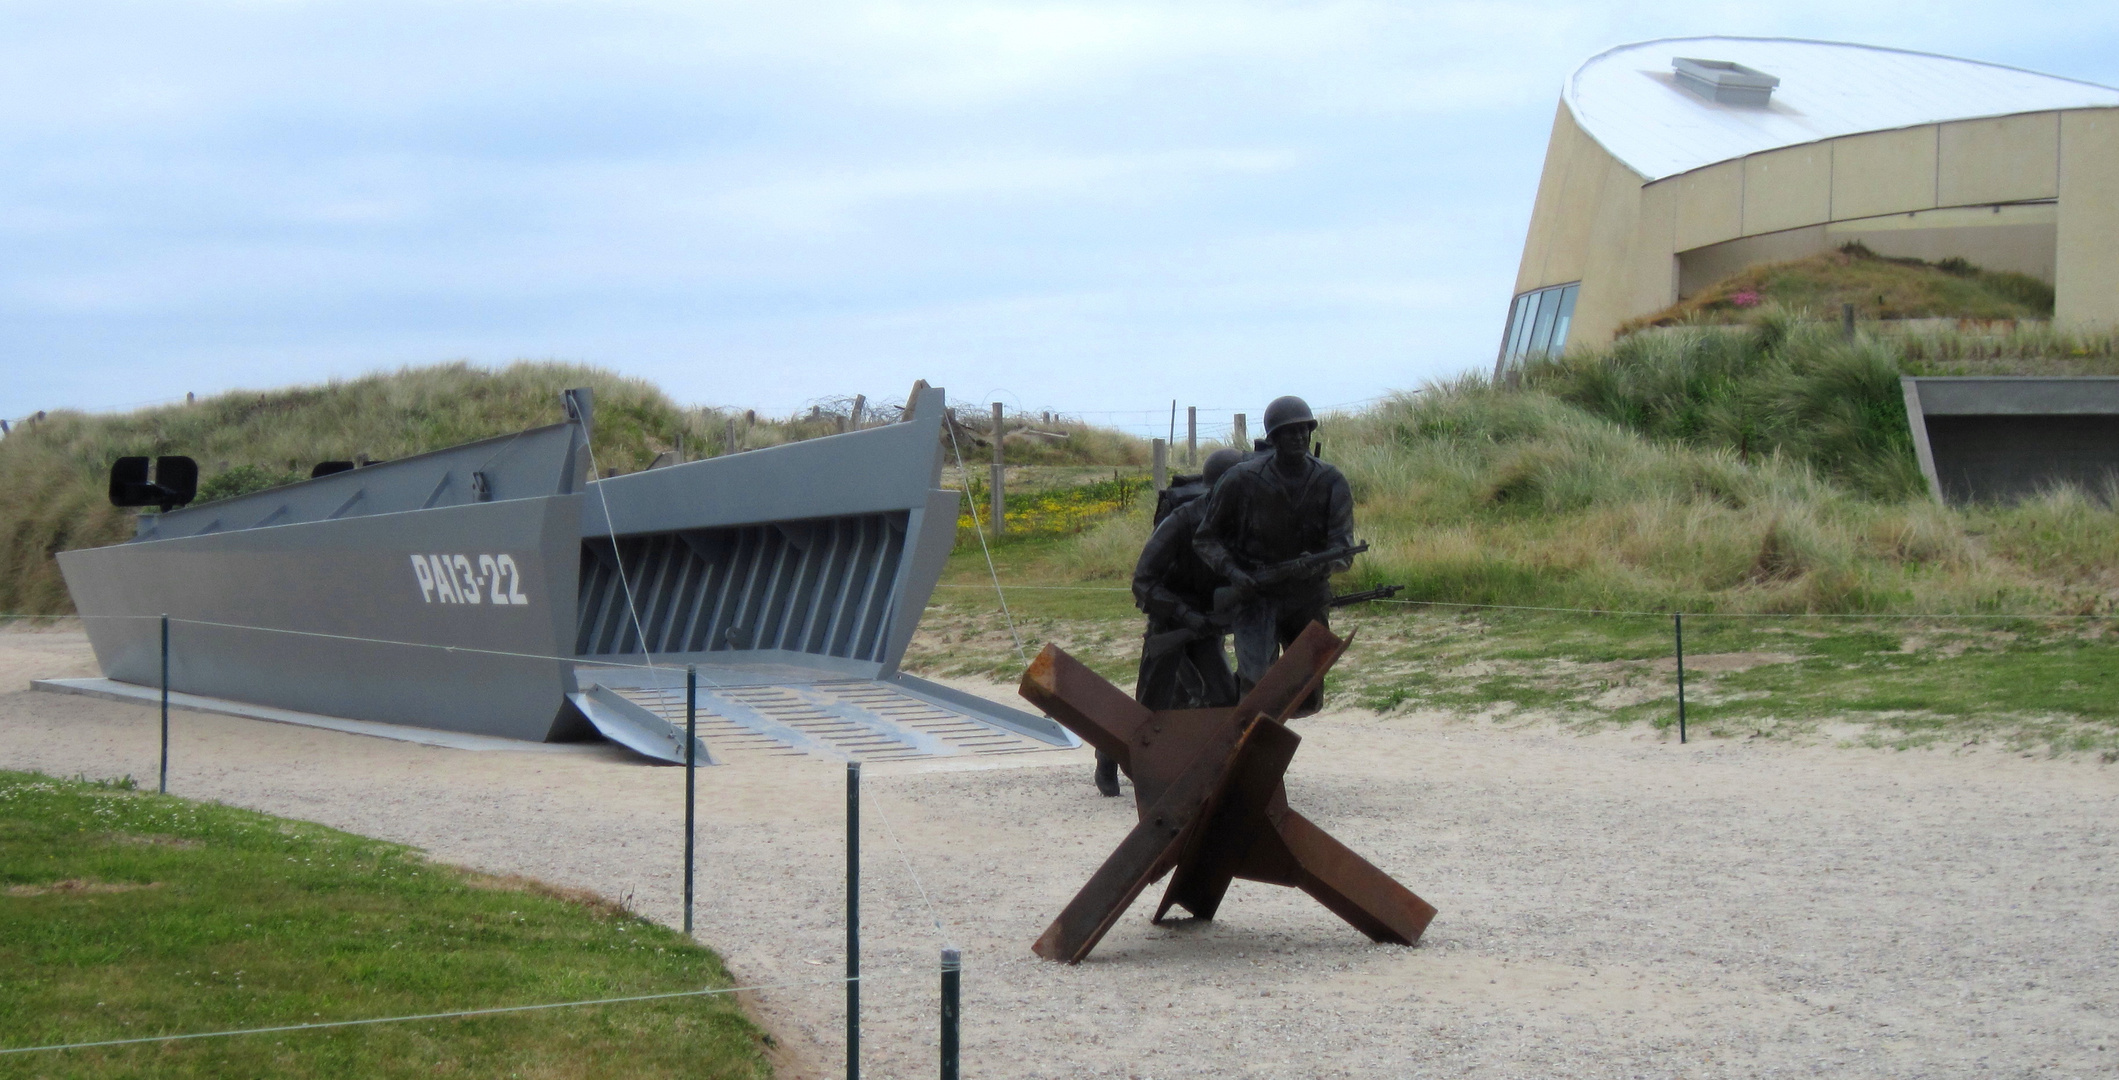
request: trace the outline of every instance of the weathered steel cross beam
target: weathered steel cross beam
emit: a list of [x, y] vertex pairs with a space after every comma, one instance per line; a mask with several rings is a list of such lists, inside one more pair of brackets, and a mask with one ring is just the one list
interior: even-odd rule
[[1313, 622], [1235, 708], [1151, 711], [1049, 643], [1024, 674], [1019, 693], [1095, 747], [1117, 758], [1134, 782], [1140, 821], [1032, 947], [1043, 958], [1078, 964], [1146, 887], [1175, 870], [1154, 917], [1159, 924], [1173, 905], [1210, 920], [1234, 877], [1300, 888], [1375, 941], [1408, 945], [1418, 940], [1436, 909], [1287, 806], [1282, 777], [1301, 739], [1284, 723], [1320, 683], [1350, 642]]

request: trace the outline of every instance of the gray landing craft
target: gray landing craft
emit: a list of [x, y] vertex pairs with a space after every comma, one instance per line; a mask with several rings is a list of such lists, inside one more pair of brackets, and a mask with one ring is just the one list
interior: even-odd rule
[[917, 384], [902, 421], [844, 434], [595, 480], [588, 445], [594, 410], [587, 390], [567, 391], [565, 422], [139, 519], [138, 535], [121, 545], [62, 553], [59, 561], [105, 677], [119, 684], [159, 685], [159, 614], [171, 619], [171, 690], [273, 709], [522, 740], [564, 741], [600, 733], [651, 757], [682, 761], [685, 665], [699, 665], [702, 762], [782, 753], [865, 759], [1024, 751], [1080, 745], [1055, 722], [906, 675], [898, 666], [954, 542], [959, 494], [940, 487], [945, 392]]

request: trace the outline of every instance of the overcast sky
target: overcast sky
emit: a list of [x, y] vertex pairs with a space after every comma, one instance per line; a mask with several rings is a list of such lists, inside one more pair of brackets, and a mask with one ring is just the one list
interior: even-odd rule
[[1137, 427], [1176, 397], [1218, 422], [1288, 391], [1331, 406], [1492, 363], [1561, 82], [1586, 57], [1618, 43], [1695, 34], [1786, 35], [1916, 48], [2119, 85], [2119, 15], [2099, 3], [1252, 3], [476, 2], [0, 3], [0, 417], [60, 407], [107, 409], [238, 387], [263, 388], [446, 360], [571, 359], [651, 379], [683, 403], [751, 405], [778, 414], [834, 394], [896, 395], [923, 377], [964, 400], [1058, 409]]

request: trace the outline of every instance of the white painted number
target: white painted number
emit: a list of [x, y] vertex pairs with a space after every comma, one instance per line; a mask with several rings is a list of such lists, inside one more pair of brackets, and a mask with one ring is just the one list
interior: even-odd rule
[[452, 554], [412, 554], [410, 559], [415, 580], [426, 603], [464, 604], [478, 605], [489, 601], [497, 605], [528, 605], [530, 600], [523, 590], [521, 574], [515, 560], [508, 554], [478, 554]]

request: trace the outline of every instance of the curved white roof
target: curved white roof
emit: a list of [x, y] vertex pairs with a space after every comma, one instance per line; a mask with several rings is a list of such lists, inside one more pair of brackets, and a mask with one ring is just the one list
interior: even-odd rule
[[[1982, 62], [1870, 46], [1790, 39], [1700, 37], [1664, 39], [1617, 47], [1589, 59], [1568, 80], [1562, 97], [1580, 126], [1614, 156], [1650, 181], [1765, 150], [1852, 134], [1970, 118], [2085, 107], [2119, 106], [2119, 89]], [[1679, 86], [1671, 69], [1674, 57], [1733, 61], [1781, 79], [1765, 107], [1714, 104]]]

